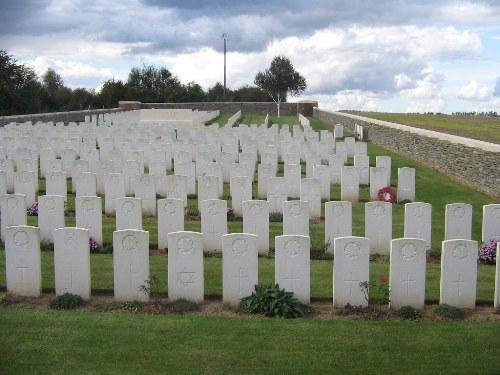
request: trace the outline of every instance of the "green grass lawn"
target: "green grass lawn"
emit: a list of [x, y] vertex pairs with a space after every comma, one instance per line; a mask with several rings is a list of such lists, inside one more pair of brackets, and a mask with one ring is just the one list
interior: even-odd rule
[[[299, 319], [292, 321], [257, 318], [231, 318], [227, 317], [140, 315], [124, 313], [70, 312], [5, 307], [0, 306], [0, 374], [47, 373], [75, 374], [106, 373], [134, 374], [147, 373], [222, 373], [235, 374], [256, 373], [425, 374], [498, 374], [500, 366], [500, 324], [493, 322], [415, 322]], [[453, 181], [429, 168], [368, 143], [371, 165], [375, 164], [375, 155], [392, 156], [392, 185], [396, 186], [398, 167], [416, 167], [416, 200], [433, 204], [432, 250], [439, 253], [444, 234], [444, 209], [446, 204], [460, 202], [473, 204], [473, 239], [481, 241], [482, 206], [497, 201]], [[333, 260], [311, 260], [311, 293], [313, 300], [332, 300]], [[113, 263], [111, 254], [91, 254], [92, 293], [111, 293], [113, 289]], [[222, 259], [218, 257], [204, 258], [206, 297], [220, 299], [222, 292]], [[493, 301], [495, 266], [480, 265], [478, 272], [477, 302], [491, 306]], [[439, 295], [440, 264], [428, 262], [426, 278], [426, 303], [437, 303]], [[364, 205], [368, 198], [368, 187], [360, 188], [361, 202], [353, 205], [353, 235], [364, 236]], [[43, 251], [42, 256], [42, 276], [44, 292], [51, 292], [54, 288], [53, 252]], [[167, 256], [150, 256], [150, 272], [159, 277], [159, 287], [165, 293], [167, 289]], [[266, 283], [274, 282], [274, 258], [260, 257], [259, 262], [259, 282]], [[310, 223], [312, 248], [318, 250], [324, 247], [324, 223]], [[404, 205], [394, 204], [393, 209], [393, 238], [402, 237]], [[370, 261], [370, 278], [375, 279], [388, 275], [390, 265], [386, 260]], [[150, 246], [155, 249], [158, 231], [156, 218], [143, 219], [144, 229], [150, 232]], [[104, 243], [110, 247], [115, 223], [113, 217], [103, 217]], [[282, 234], [282, 223], [270, 223], [270, 247], [274, 248], [274, 237]], [[5, 254], [0, 250], [0, 290], [5, 290]], [[242, 232], [242, 221], [228, 222], [228, 233]], [[273, 118], [270, 123], [295, 125], [295, 117]], [[186, 220], [184, 229], [200, 231], [200, 221]], [[244, 116], [244, 123], [262, 123], [265, 116]], [[329, 125], [310, 118], [314, 129], [332, 129]], [[332, 186], [331, 200], [340, 200], [340, 186]], [[66, 217], [66, 226], [75, 226], [74, 217]], [[28, 217], [28, 225], [37, 225], [37, 217]], [[69, 196], [68, 208], [74, 209], [74, 197]], [[188, 205], [195, 208], [197, 199], [189, 199]], [[215, 120], [223, 125], [228, 117]], [[254, 198], [258, 185], [254, 182]], [[230, 194], [226, 185], [223, 194]], [[39, 188], [44, 192], [43, 180]]]
[[346, 112], [356, 115], [386, 121], [412, 126], [420, 128], [442, 132], [485, 141], [500, 144], [500, 117], [470, 116], [431, 115], [425, 114], [382, 113], [376, 112]]
[[130, 314], [65, 312], [56, 311], [1, 308], [0, 313], [0, 374], [58, 373], [63, 374], [141, 374], [178, 373], [201, 374], [468, 374], [497, 374], [500, 367], [500, 325], [495, 323], [446, 322], [432, 323], [368, 321], [284, 320], [189, 316], [150, 316]]

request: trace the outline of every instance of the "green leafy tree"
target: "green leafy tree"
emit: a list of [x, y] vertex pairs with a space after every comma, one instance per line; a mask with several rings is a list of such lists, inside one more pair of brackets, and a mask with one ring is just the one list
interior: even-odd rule
[[299, 73], [295, 70], [289, 59], [283, 56], [277, 56], [272, 61], [269, 69], [262, 72], [257, 73], [254, 80], [254, 84], [266, 92], [278, 106], [278, 117], [280, 117], [280, 103], [287, 101], [287, 95], [296, 96], [300, 95], [307, 87], [306, 79]]
[[226, 89], [226, 97], [224, 97], [224, 86], [219, 82], [217, 82], [214, 86], [210, 87], [207, 92], [207, 101], [212, 102], [229, 102], [233, 101], [233, 93], [230, 89]]
[[246, 85], [234, 91], [234, 101], [239, 102], [265, 102], [272, 101], [269, 95], [260, 88]]
[[97, 95], [97, 101], [100, 105], [106, 108], [117, 108], [120, 100], [132, 99], [128, 93], [128, 89], [127, 85], [120, 80], [109, 79], [103, 83], [102, 87], [100, 91]]
[[182, 86], [178, 96], [178, 101], [188, 103], [198, 102], [202, 102], [206, 101], [206, 94], [203, 89], [200, 85], [193, 81], [187, 84]]
[[41, 105], [41, 86], [34, 70], [16, 61], [4, 50], [0, 50], [0, 115], [6, 116], [20, 114], [36, 113], [40, 111]]
[[42, 77], [42, 95], [43, 109], [46, 111], [54, 111], [69, 110], [69, 104], [71, 100], [71, 89], [65, 87], [62, 77], [53, 69], [49, 67]]
[[160, 102], [170, 102], [175, 101], [176, 95], [181, 87], [181, 84], [177, 77], [172, 74], [169, 70], [164, 67], [158, 68], [152, 65], [144, 65], [141, 68], [134, 67], [129, 74], [127, 84], [131, 98], [131, 99], [149, 103]]

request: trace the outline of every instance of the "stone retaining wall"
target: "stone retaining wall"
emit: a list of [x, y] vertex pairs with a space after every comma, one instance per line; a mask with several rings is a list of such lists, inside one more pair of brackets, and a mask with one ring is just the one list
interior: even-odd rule
[[354, 124], [363, 125], [368, 131], [368, 140], [373, 143], [384, 148], [402, 155], [432, 168], [456, 180], [496, 199], [500, 199], [500, 153], [480, 149], [408, 132], [373, 123], [368, 119], [364, 121], [354, 119], [337, 112], [332, 112], [314, 108], [314, 117], [329, 124], [343, 124], [345, 129], [354, 134]]
[[[242, 116], [249, 115], [264, 115], [277, 116], [277, 105], [273, 102], [198, 102], [196, 103], [141, 103], [140, 108], [145, 109], [155, 108], [156, 109], [196, 109], [202, 111], [213, 111], [220, 110], [220, 114], [226, 114], [233, 115], [240, 110], [242, 111]], [[297, 103], [282, 103], [280, 106], [280, 115], [285, 116], [298, 116]]]
[[59, 112], [35, 114], [20, 115], [14, 116], [0, 116], [0, 126], [4, 126], [9, 123], [14, 122], [21, 123], [31, 121], [33, 124], [39, 121], [44, 122], [62, 122], [66, 123], [73, 122], [84, 122], [86, 116], [98, 115], [108, 113], [115, 113], [123, 110], [119, 108], [115, 108], [113, 109], [104, 109], [88, 110], [65, 112]]

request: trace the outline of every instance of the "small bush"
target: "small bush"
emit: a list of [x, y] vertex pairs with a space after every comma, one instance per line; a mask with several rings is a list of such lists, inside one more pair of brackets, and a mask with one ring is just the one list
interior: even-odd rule
[[227, 219], [228, 221], [232, 221], [235, 220], [236, 216], [234, 209], [235, 208], [228, 208], [227, 211]]
[[296, 318], [304, 316], [304, 305], [293, 296], [293, 293], [280, 289], [279, 284], [271, 285], [255, 285], [255, 291], [251, 295], [242, 299], [240, 303], [240, 310], [247, 313], [259, 314], [259, 313], [269, 317]]
[[33, 205], [28, 208], [27, 209], [27, 215], [30, 216], [38, 216], [38, 203], [34, 203]]
[[126, 301], [122, 304], [122, 308], [128, 310], [132, 311], [136, 311], [139, 310], [142, 304], [140, 301], [134, 300], [132, 301]]
[[187, 206], [184, 210], [186, 220], [195, 220], [199, 219], [200, 213], [200, 212], [197, 207], [191, 206]]
[[402, 306], [397, 312], [398, 316], [402, 318], [403, 319], [412, 320], [416, 321], [420, 319], [421, 315], [420, 311], [419, 311], [411, 306], [407, 305], [408, 306]]
[[272, 222], [282, 222], [283, 220], [283, 214], [279, 212], [271, 212], [269, 215], [269, 221]]
[[176, 313], [181, 314], [192, 311], [196, 311], [199, 309], [199, 305], [196, 303], [183, 298], [180, 298], [173, 301], [172, 300], [172, 305]]
[[54, 244], [51, 242], [46, 240], [42, 240], [40, 243], [40, 247], [41, 251], [49, 251], [53, 252], [54, 250]]
[[89, 243], [90, 253], [98, 253], [100, 248], [99, 244], [97, 242], [93, 237], [89, 237]]
[[80, 306], [84, 306], [84, 301], [82, 297], [71, 293], [65, 293], [58, 296], [51, 300], [49, 304], [49, 309], [62, 310], [66, 310], [73, 309]]
[[435, 309], [436, 314], [445, 318], [456, 320], [461, 319], [463, 319], [464, 315], [464, 311], [454, 306], [446, 304], [441, 304]]

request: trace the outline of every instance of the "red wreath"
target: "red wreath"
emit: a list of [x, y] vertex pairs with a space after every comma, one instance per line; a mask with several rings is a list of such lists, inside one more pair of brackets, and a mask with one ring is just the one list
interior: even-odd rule
[[396, 199], [396, 192], [391, 187], [387, 186], [382, 188], [378, 191], [378, 197], [379, 201], [383, 201], [391, 203], [394, 203]]

